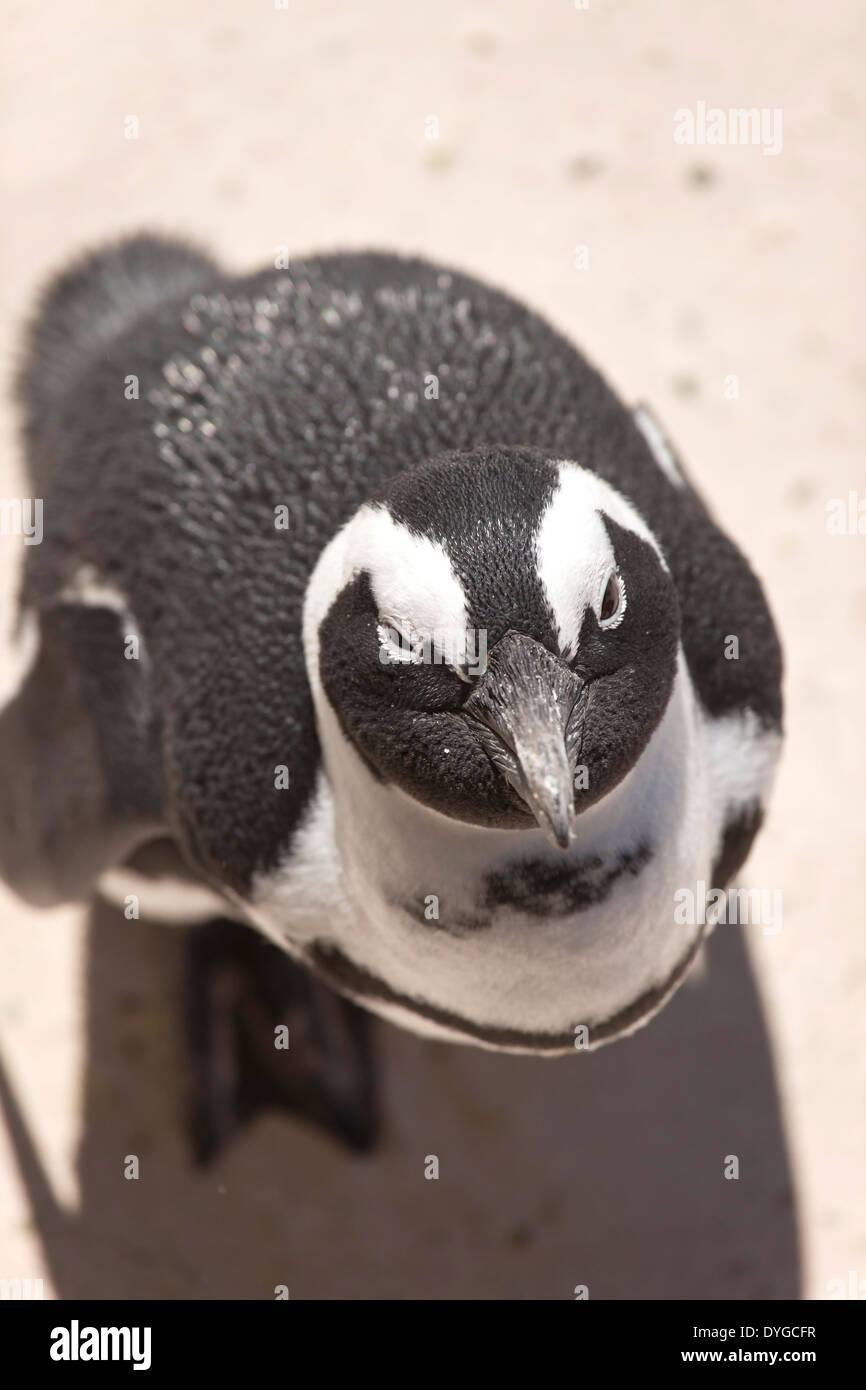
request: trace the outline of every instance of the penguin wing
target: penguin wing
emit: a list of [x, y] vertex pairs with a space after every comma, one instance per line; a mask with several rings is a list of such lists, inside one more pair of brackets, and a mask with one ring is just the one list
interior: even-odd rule
[[[240, 393], [232, 385], [238, 335], [227, 291], [233, 284], [208, 257], [185, 244], [143, 234], [102, 248], [83, 257], [48, 285], [28, 335], [17, 391], [24, 410], [29, 476], [47, 510], [44, 542], [27, 552], [24, 602], [43, 611], [77, 589], [93, 604], [95, 590], [109, 590], [142, 638], [141, 661], [119, 662], [138, 671], [142, 699], [151, 672], [154, 737], [126, 728], [134, 705], [131, 670], [98, 708], [98, 726], [79, 738], [95, 748], [109, 727], [118, 734], [87, 763], [110, 793], [112, 828], [118, 825], [115, 803], [121, 803], [123, 828], [154, 810], [193, 866], [209, 879], [245, 894], [257, 869], [276, 864], [309, 799], [319, 761], [315, 725], [301, 642], [301, 613], [306, 580], [319, 543], [338, 521], [321, 511], [318, 494], [334, 495], [322, 481], [308, 499], [309, 472], [296, 456], [297, 432], [284, 440], [284, 373], [275, 398], [257, 396], [263, 361]], [[212, 294], [213, 339], [220, 349], [214, 386], [187, 357], [216, 351], [189, 326], [188, 297], [205, 290]], [[177, 417], [175, 389], [165, 393], [179, 354], [187, 372], [185, 410], [218, 410], [219, 433], [190, 431], [190, 419]], [[293, 505], [293, 538], [275, 526], [275, 506]], [[95, 828], [106, 823], [96, 812], [99, 791], [88, 806]], [[38, 820], [35, 807], [19, 814], [31, 825]], [[87, 678], [70, 653], [68, 668]]]
[[59, 603], [29, 618], [38, 624], [33, 660], [18, 690], [0, 711], [0, 873], [17, 893], [41, 907], [90, 897], [100, 872], [123, 859], [136, 842], [158, 830], [162, 822], [159, 762], [152, 754], [154, 742], [146, 668], [135, 656], [120, 614], [108, 608]]

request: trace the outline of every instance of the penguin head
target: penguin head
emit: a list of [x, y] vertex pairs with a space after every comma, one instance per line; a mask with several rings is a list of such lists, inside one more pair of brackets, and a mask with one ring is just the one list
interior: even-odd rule
[[485, 447], [430, 458], [398, 475], [356, 513], [325, 550], [311, 582], [304, 625], [312, 686], [325, 698], [348, 741], [373, 775], [441, 814], [478, 826], [526, 829], [537, 825], [561, 850], [569, 847], [581, 813], [611, 791], [637, 762], [661, 719], [673, 688], [679, 639], [679, 609], [676, 591], [659, 546], [635, 507], [594, 473], [534, 449]]

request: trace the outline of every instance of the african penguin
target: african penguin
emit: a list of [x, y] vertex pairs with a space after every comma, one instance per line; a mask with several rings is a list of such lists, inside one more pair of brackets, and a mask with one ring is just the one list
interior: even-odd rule
[[717, 527], [650, 411], [628, 409], [574, 347], [516, 300], [456, 271], [386, 253], [333, 254], [238, 278], [182, 243], [142, 234], [86, 256], [50, 285], [30, 331], [19, 384], [32, 489], [44, 504], [44, 541], [28, 547], [20, 608], [30, 656], [0, 722], [6, 776], [0, 798], [0, 868], [17, 891], [46, 904], [140, 884], [143, 910], [198, 923], [216, 916], [253, 927], [283, 952], [292, 997], [325, 987], [418, 1033], [515, 1052], [573, 1053], [578, 1026], [592, 1047], [632, 1031], [660, 1008], [689, 970], [705, 928], [676, 920], [675, 892], [701, 882], [722, 887], [743, 864], [762, 817], [781, 739], [781, 650], [760, 584], [734, 544]]

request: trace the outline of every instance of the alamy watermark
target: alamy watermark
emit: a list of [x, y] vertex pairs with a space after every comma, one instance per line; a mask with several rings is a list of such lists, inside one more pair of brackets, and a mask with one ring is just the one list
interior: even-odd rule
[[0, 498], [0, 536], [11, 535], [24, 535], [26, 545], [39, 545], [43, 538], [43, 498]]
[[826, 501], [826, 532], [832, 535], [866, 535], [866, 497], [862, 498], [855, 489], [848, 490], [847, 498], [831, 498]]
[[782, 890], [778, 888], [729, 889], [707, 889], [706, 881], [698, 880], [694, 888], [679, 888], [674, 894], [674, 921], [679, 925], [715, 925], [720, 924], [761, 925], [765, 936], [778, 935], [782, 928]]
[[81, 1326], [79, 1319], [72, 1319], [69, 1326], [59, 1325], [51, 1330], [50, 1358], [55, 1361], [120, 1361], [131, 1362], [133, 1371], [150, 1369], [151, 1364], [152, 1328], [137, 1326]]
[[697, 101], [695, 109], [681, 108], [674, 112], [674, 140], [676, 144], [693, 145], [761, 146], [764, 155], [778, 155], [782, 149], [782, 110], [778, 108], [732, 108], [708, 107], [704, 101]]
[[487, 631], [483, 629], [443, 630], [420, 634], [408, 622], [383, 619], [378, 623], [379, 659], [384, 664], [401, 663], [437, 665], [448, 665], [462, 675], [477, 676], [483, 675], [487, 667]]
[[44, 1286], [42, 1278], [24, 1277], [2, 1277], [0, 1281], [0, 1301], [31, 1301], [44, 1299]]

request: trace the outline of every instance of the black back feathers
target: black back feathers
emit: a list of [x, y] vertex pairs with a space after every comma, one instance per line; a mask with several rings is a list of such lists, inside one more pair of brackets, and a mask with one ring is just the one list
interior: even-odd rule
[[[368, 253], [327, 256], [246, 277], [229, 277], [184, 244], [140, 236], [87, 257], [54, 282], [32, 331], [18, 386], [29, 422], [29, 465], [45, 504], [45, 543], [28, 550], [24, 603], [50, 607], [83, 565], [124, 594], [150, 659], [166, 820], [204, 871], [245, 892], [255, 871], [277, 863], [309, 800], [320, 758], [301, 641], [302, 606], [309, 576], [324, 545], [361, 504], [402, 470], [434, 456], [484, 446], [491, 462], [491, 513], [511, 510], [514, 527], [503, 531], [503, 562], [518, 567], [528, 587], [521, 600], [542, 633], [550, 618], [524, 567], [522, 522], [495, 461], [497, 445], [526, 447], [591, 468], [631, 499], [661, 543], [679, 595], [684, 649], [702, 702], [713, 714], [749, 705], [767, 723], [781, 718], [779, 648], [759, 583], [690, 488], [679, 489], [662, 474], [633, 418], [590, 364], [543, 320], [512, 299], [470, 278], [418, 260]], [[492, 608], [501, 590], [496, 572], [474, 574], [458, 497], [438, 523], [460, 567]], [[724, 637], [739, 634], [740, 661], [724, 660]], [[289, 768], [290, 789], [273, 787], [277, 765]], [[539, 466], [535, 506], [542, 505], [546, 477]], [[288, 531], [274, 526], [277, 507], [289, 515]], [[139, 383], [134, 398], [123, 391], [130, 375]], [[437, 498], [431, 493], [429, 525], [436, 525]]]

